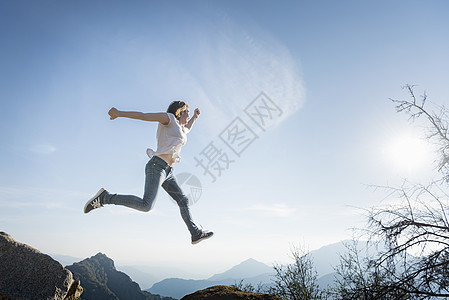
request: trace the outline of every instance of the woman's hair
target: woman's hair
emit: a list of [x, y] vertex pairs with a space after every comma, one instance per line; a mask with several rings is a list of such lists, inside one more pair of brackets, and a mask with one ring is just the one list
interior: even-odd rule
[[182, 101], [173, 101], [169, 106], [167, 110], [167, 113], [173, 113], [171, 114], [175, 115], [176, 119], [179, 119], [180, 117], [180, 113], [185, 110], [188, 109], [188, 104]]

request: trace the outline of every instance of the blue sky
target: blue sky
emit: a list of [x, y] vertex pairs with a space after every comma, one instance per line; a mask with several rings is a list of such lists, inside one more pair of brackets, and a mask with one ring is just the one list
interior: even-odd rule
[[[0, 1], [0, 97], [2, 104], [0, 160], [0, 230], [44, 252], [69, 255], [82, 258], [103, 252], [120, 264], [166, 264], [200, 277], [212, 275], [251, 257], [269, 264], [287, 260], [290, 245], [302, 243], [313, 249], [351, 237], [350, 228], [363, 226], [364, 219], [355, 207], [367, 208], [382, 203], [385, 194], [371, 190], [367, 185], [395, 185], [403, 179], [426, 180], [432, 176], [432, 150], [418, 139], [422, 131], [417, 124], [408, 124], [406, 116], [397, 114], [388, 98], [407, 98], [403, 84], [417, 84], [416, 93], [427, 91], [430, 101], [443, 105], [448, 98], [449, 4], [445, 1], [166, 1], [6, 1]], [[160, 193], [154, 211], [142, 213], [119, 207], [106, 207], [87, 215], [82, 214], [84, 204], [101, 186], [115, 193], [142, 194], [147, 147], [155, 147], [156, 124], [124, 119], [109, 121], [107, 114], [109, 107], [148, 112], [165, 111], [169, 103], [177, 98], [187, 101], [191, 108], [200, 107], [201, 114], [182, 151], [182, 162], [175, 167], [175, 174], [190, 173], [201, 181], [202, 195], [191, 211], [195, 220], [217, 234], [210, 240], [192, 247], [177, 208], [164, 193]], [[213, 181], [197, 164], [195, 160], [211, 142], [235, 161]], [[258, 136], [238, 157], [222, 142], [220, 136], [237, 117]], [[262, 91], [279, 107], [279, 112], [262, 131], [244, 111]]]

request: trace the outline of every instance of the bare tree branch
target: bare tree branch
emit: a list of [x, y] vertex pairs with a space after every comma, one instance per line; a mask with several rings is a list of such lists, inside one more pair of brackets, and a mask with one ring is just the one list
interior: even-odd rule
[[408, 114], [410, 122], [422, 117], [428, 124], [427, 140], [437, 146], [439, 159], [437, 167], [442, 177], [427, 184], [415, 184], [405, 181], [398, 187], [375, 187], [387, 191], [389, 204], [366, 210], [368, 226], [360, 230], [378, 250], [374, 256], [360, 257], [360, 251], [352, 246], [348, 248], [349, 253], [340, 258], [340, 264], [336, 269], [339, 278], [334, 293], [343, 299], [427, 299], [439, 297], [449, 297], [449, 225], [447, 213], [449, 209], [449, 199], [447, 190], [449, 181], [449, 112], [444, 106], [438, 107], [437, 112], [429, 111], [427, 107], [427, 95], [425, 91], [419, 100], [414, 91], [415, 85], [405, 85], [410, 100], [400, 100], [390, 99], [395, 105], [396, 111]]

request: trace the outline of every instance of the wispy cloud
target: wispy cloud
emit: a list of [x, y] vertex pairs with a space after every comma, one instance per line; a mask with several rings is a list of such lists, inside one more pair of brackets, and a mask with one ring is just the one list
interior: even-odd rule
[[281, 42], [260, 29], [254, 27], [246, 30], [228, 18], [223, 18], [222, 20], [210, 25], [210, 30], [205, 30], [196, 35], [196, 50], [188, 62], [183, 62], [179, 65], [191, 87], [194, 86], [198, 94], [201, 107], [207, 107], [214, 111], [208, 116], [213, 124], [212, 128], [220, 127], [220, 122], [227, 122], [242, 114], [244, 109], [263, 91], [283, 112], [273, 125], [278, 124], [297, 111], [305, 101], [305, 90], [298, 61]]

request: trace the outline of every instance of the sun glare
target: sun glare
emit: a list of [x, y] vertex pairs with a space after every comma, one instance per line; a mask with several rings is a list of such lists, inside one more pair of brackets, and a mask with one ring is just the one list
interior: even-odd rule
[[422, 139], [409, 134], [409, 135], [400, 136], [393, 139], [388, 143], [384, 150], [384, 154], [388, 160], [394, 167], [404, 171], [417, 171], [417, 169], [421, 168], [431, 163], [432, 152], [427, 142]]

